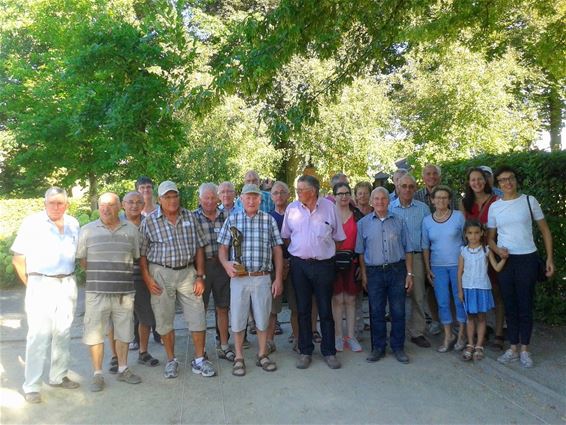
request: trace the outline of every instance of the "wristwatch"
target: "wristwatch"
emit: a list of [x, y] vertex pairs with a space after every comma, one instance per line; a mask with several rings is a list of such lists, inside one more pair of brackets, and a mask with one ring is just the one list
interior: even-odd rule
[[407, 275], [413, 277], [415, 276], [413, 273], [409, 272], [408, 271]]
[[204, 280], [206, 279], [206, 275], [204, 274], [197, 274], [196, 276], [197, 280], [199, 278]]

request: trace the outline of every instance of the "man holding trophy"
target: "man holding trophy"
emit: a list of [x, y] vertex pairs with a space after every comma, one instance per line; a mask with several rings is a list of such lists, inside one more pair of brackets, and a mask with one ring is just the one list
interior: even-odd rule
[[[258, 353], [256, 365], [269, 373], [276, 370], [276, 364], [267, 355], [267, 332], [271, 310], [272, 297], [280, 295], [282, 291], [282, 274], [283, 268], [282, 241], [276, 222], [272, 216], [259, 210], [261, 199], [261, 191], [256, 184], [246, 184], [241, 193], [242, 211], [232, 214], [227, 218], [218, 236], [219, 248], [219, 259], [231, 279], [230, 286], [230, 312], [231, 326], [234, 333], [236, 355], [232, 373], [236, 376], [244, 376], [246, 372], [243, 351], [244, 331], [247, 325], [248, 313], [251, 305], [256, 324], [258, 341]], [[275, 264], [275, 280], [271, 283], [270, 273]]]

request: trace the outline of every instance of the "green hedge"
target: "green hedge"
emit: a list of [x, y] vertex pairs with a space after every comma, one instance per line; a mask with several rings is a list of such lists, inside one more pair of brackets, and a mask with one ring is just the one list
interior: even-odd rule
[[[466, 173], [470, 167], [481, 165], [488, 165], [495, 171], [497, 167], [505, 164], [513, 167], [518, 170], [519, 190], [524, 193], [534, 196], [540, 203], [544, 212], [552, 234], [554, 243], [554, 260], [556, 268], [556, 272], [553, 278], [537, 287], [535, 310], [535, 316], [537, 320], [550, 324], [566, 324], [566, 169], [566, 151], [555, 152], [551, 153], [535, 151], [495, 155], [481, 155], [472, 159], [442, 164], [442, 182], [463, 193]], [[535, 232], [538, 237], [537, 244], [541, 253], [545, 252], [539, 232]]]

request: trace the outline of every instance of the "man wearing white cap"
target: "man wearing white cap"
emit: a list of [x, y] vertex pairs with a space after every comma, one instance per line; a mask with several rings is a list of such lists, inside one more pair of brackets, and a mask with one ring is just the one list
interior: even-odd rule
[[140, 266], [143, 278], [151, 294], [151, 301], [156, 321], [156, 330], [161, 335], [167, 358], [164, 374], [166, 378], [176, 378], [178, 374], [178, 363], [174, 353], [175, 335], [173, 324], [175, 315], [175, 301], [179, 300], [194, 343], [195, 357], [191, 362], [192, 372], [206, 377], [215, 376], [214, 365], [205, 358], [205, 343], [206, 325], [204, 305], [202, 297], [205, 287], [205, 261], [204, 248], [206, 241], [200, 225], [192, 213], [181, 206], [178, 188], [173, 181], [163, 181], [158, 188], [159, 207], [148, 216], [140, 227], [141, 238], [140, 255]]
[[493, 193], [499, 197], [503, 197], [503, 192], [499, 188], [494, 185], [494, 178], [492, 169], [488, 166], [482, 165], [478, 167], [482, 170], [485, 177], [489, 184], [492, 189]]

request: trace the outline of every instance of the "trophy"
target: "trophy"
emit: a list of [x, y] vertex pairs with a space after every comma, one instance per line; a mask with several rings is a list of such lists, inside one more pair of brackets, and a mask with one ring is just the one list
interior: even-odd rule
[[244, 276], [248, 274], [242, 262], [242, 247], [243, 235], [241, 231], [234, 226], [230, 226], [230, 231], [232, 238], [233, 255], [234, 261], [234, 265], [236, 272], [238, 276]]

